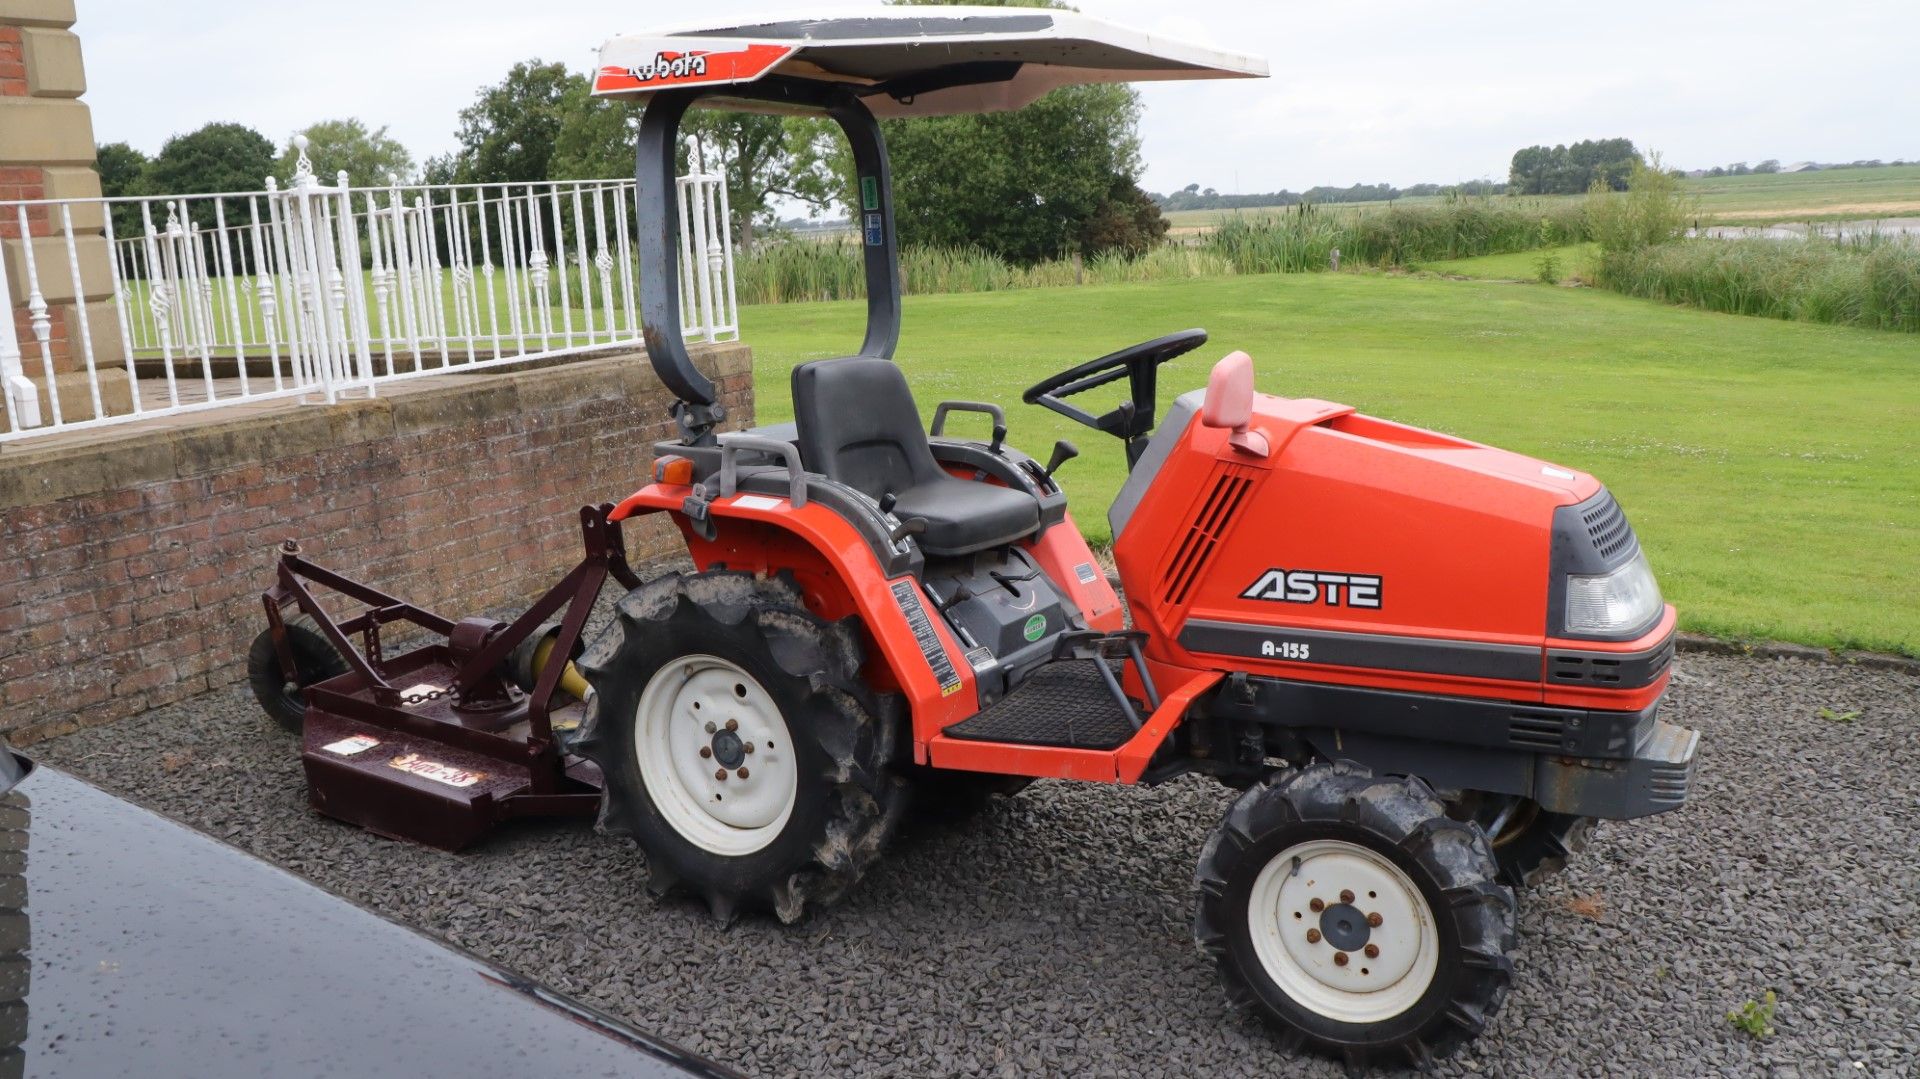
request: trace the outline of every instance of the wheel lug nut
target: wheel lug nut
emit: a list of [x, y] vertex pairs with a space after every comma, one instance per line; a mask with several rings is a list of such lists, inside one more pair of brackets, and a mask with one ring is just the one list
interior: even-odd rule
[[712, 757], [712, 750], [710, 746], [702, 746], [699, 750], [699, 756], [704, 759]]
[[1311, 899], [1309, 903], [1309, 909], [1314, 912], [1318, 913], [1324, 910], [1325, 905], [1323, 901], [1317, 897]]
[[1341, 890], [1339, 898], [1342, 903], [1351, 904], [1355, 898], [1354, 893], [1350, 890]]
[[1383, 922], [1382, 916], [1379, 913], [1376, 912], [1367, 914], [1367, 922], [1370, 927], [1378, 928]]
[[726, 722], [725, 726], [728, 731], [737, 731], [738, 727], [738, 723], [737, 719], [730, 719]]
[[1319, 930], [1314, 928], [1309, 928], [1306, 933], [1306, 938], [1309, 944], [1318, 943], [1321, 938], [1321, 934]]
[[754, 744], [750, 742], [743, 744], [743, 752], [750, 754], [754, 752]]
[[719, 781], [725, 781], [728, 777], [726, 770], [724, 768], [716, 770], [715, 779]]
[[743, 766], [737, 769], [736, 774], [737, 778], [744, 780], [749, 777], [749, 769]]
[[707, 722], [704, 726], [705, 733], [712, 734], [716, 732], [716, 726], [712, 722]]
[[1340, 951], [1335, 954], [1334, 959], [1335, 965], [1344, 967], [1348, 964], [1349, 958], [1346, 952]]
[[1364, 947], [1364, 954], [1370, 959], [1379, 957], [1379, 949], [1377, 945], [1369, 943]]

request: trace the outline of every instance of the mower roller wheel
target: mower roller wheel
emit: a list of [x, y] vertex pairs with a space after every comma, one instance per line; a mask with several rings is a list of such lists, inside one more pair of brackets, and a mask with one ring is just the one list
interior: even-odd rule
[[344, 673], [349, 669], [347, 662], [315, 627], [311, 619], [304, 613], [284, 620], [283, 627], [295, 667], [295, 677], [289, 678], [283, 668], [271, 629], [264, 630], [255, 637], [249, 649], [247, 663], [249, 684], [261, 707], [284, 729], [293, 734], [302, 733], [307, 705], [305, 688]]
[[1240, 795], [1204, 847], [1197, 871], [1196, 941], [1214, 960], [1233, 1004], [1258, 1010], [1278, 1031], [1283, 1049], [1309, 1048], [1341, 1058], [1352, 1071], [1387, 1059], [1423, 1066], [1477, 1036], [1504, 1001], [1512, 969], [1508, 953], [1515, 943], [1514, 894], [1496, 880], [1498, 869], [1483, 831], [1447, 817], [1442, 801], [1418, 778], [1374, 775], [1356, 764], [1320, 763], [1259, 782]]
[[874, 698], [862, 682], [859, 636], [851, 620], [831, 624], [806, 611], [798, 591], [785, 580], [720, 571], [664, 577], [639, 587], [620, 600], [613, 623], [576, 663], [594, 690], [593, 703], [573, 748], [598, 764], [606, 781], [599, 824], [604, 832], [632, 835], [645, 853], [649, 889], [658, 896], [680, 889], [700, 896], [723, 924], [745, 909], [769, 911], [787, 923], [847, 892], [892, 838], [909, 797], [898, 769], [902, 715]]
[[1596, 823], [1594, 818], [1547, 812], [1531, 799], [1473, 791], [1448, 804], [1449, 815], [1456, 819], [1476, 823], [1486, 830], [1500, 868], [1500, 881], [1514, 888], [1535, 887], [1564, 868], [1572, 855], [1584, 850]]

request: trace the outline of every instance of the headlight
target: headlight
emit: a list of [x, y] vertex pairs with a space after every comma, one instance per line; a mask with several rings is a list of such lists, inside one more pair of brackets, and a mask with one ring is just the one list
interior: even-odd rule
[[1603, 575], [1568, 575], [1566, 588], [1565, 627], [1568, 634], [1611, 634], [1639, 627], [1653, 621], [1664, 603], [1643, 551], [1616, 570]]

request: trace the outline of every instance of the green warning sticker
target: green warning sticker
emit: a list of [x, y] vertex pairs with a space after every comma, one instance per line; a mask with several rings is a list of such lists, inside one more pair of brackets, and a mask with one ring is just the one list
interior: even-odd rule
[[1023, 628], [1023, 634], [1026, 640], [1030, 642], [1039, 640], [1046, 630], [1046, 619], [1044, 615], [1035, 614], [1026, 621]]
[[877, 178], [872, 176], [864, 176], [860, 179], [862, 203], [862, 210], [877, 210], [879, 205]]

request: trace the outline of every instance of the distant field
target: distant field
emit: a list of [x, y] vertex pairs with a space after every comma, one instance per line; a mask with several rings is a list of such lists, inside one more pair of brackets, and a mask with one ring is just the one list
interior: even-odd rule
[[[1698, 199], [1702, 215], [1733, 223], [1789, 220], [1869, 218], [1895, 216], [1920, 216], [1920, 164], [1785, 174], [1750, 175], [1686, 180], [1682, 190]], [[1175, 232], [1201, 232], [1232, 216], [1269, 216], [1286, 211], [1290, 207], [1258, 207], [1233, 210], [1185, 210], [1166, 214]], [[1430, 196], [1383, 202], [1320, 204], [1321, 210], [1344, 211], [1430, 204], [1444, 200], [1440, 196]], [[1527, 196], [1538, 201], [1563, 201], [1584, 196]]]
[[[1190, 210], [1176, 211], [1165, 214], [1174, 231], [1202, 231], [1217, 226], [1221, 221], [1234, 216], [1257, 217], [1270, 217], [1290, 211], [1297, 211], [1297, 206], [1244, 207], [1230, 210]], [[1315, 210], [1326, 212], [1352, 212], [1396, 206], [1414, 206], [1441, 201], [1435, 197], [1411, 197], [1392, 201], [1381, 200], [1343, 203], [1315, 203]]]
[[1688, 180], [1685, 190], [1699, 198], [1702, 211], [1727, 219], [1761, 220], [1805, 220], [1811, 217], [1846, 218], [1920, 214], [1920, 165], [1908, 165], [1782, 174], [1734, 176]]
[[[1907, 335], [1722, 315], [1660, 305], [1603, 291], [1344, 272], [1233, 277], [1148, 284], [907, 297], [900, 357], [925, 411], [944, 398], [991, 400], [1006, 405], [1014, 444], [1043, 457], [1055, 438], [1072, 438], [1085, 453], [1061, 473], [1083, 529], [1104, 538], [1106, 506], [1125, 475], [1119, 443], [1017, 400], [1022, 388], [1046, 374], [1124, 345], [1197, 323], [1215, 335], [1202, 351], [1172, 363], [1161, 378], [1162, 400], [1203, 383], [1211, 361], [1234, 348], [1252, 352], [1264, 391], [1345, 401], [1375, 414], [1433, 427], [1596, 472], [1626, 505], [1685, 627], [1710, 633], [1920, 653], [1920, 494], [1912, 480], [1920, 471], [1920, 340]], [[744, 338], [755, 348], [760, 423], [791, 419], [786, 383], [792, 364], [857, 348], [864, 304], [838, 301], [744, 307]]]

